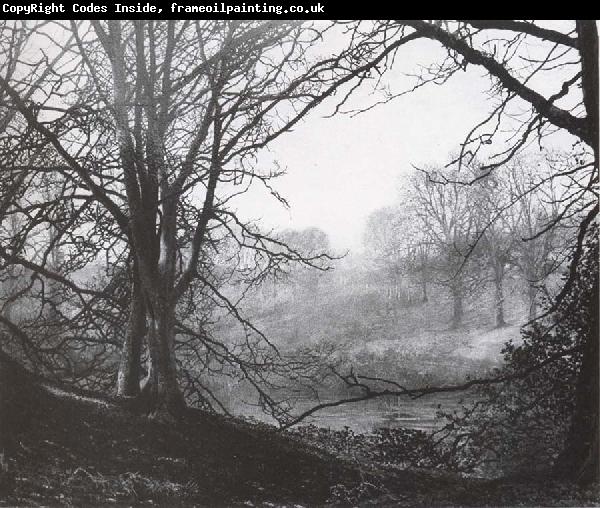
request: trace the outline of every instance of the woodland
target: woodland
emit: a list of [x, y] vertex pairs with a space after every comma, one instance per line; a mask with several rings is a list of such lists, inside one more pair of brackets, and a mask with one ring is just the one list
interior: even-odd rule
[[[167, 506], [380, 506], [599, 505], [598, 248], [598, 30], [596, 21], [390, 20], [369, 21], [101, 20], [68, 21], [0, 20], [0, 506], [159, 504]], [[401, 178], [395, 204], [382, 206], [366, 217], [360, 253], [336, 250], [321, 227], [273, 229], [244, 214], [238, 203], [258, 189], [283, 207], [291, 206], [276, 185], [286, 162], [264, 165], [264, 151], [318, 114], [347, 119], [446, 87], [457, 75], [470, 72], [486, 82], [486, 115], [468, 129], [443, 163], [412, 167]], [[396, 412], [428, 400], [440, 403], [431, 427], [331, 425], [323, 415], [359, 407]], [[423, 51], [416, 68], [405, 68], [405, 50], [433, 46], [436, 52]], [[407, 78], [398, 87], [395, 72]]]

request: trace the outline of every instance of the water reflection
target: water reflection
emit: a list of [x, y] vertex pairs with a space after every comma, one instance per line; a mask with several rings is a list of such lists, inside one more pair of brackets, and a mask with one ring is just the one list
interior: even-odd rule
[[[347, 426], [355, 432], [368, 433], [381, 428], [403, 428], [428, 431], [440, 428], [445, 422], [444, 418], [438, 415], [438, 411], [453, 412], [470, 403], [472, 399], [465, 397], [465, 394], [440, 394], [417, 400], [371, 401], [323, 409], [305, 420], [301, 425], [313, 424], [322, 427], [340, 431]], [[300, 413], [314, 406], [314, 401], [298, 401], [296, 407], [296, 413]], [[254, 411], [250, 414], [245, 415], [264, 420], [264, 415], [258, 415]]]

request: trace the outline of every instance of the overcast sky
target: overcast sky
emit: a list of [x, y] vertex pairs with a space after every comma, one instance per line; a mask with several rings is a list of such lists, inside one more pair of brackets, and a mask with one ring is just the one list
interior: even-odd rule
[[[274, 182], [274, 186], [290, 203], [289, 211], [263, 193], [251, 192], [239, 202], [240, 210], [251, 217], [260, 218], [263, 225], [277, 229], [316, 226], [327, 232], [335, 248], [356, 250], [361, 248], [363, 227], [367, 216], [376, 209], [393, 203], [397, 199], [403, 176], [412, 171], [412, 165], [442, 164], [448, 160], [449, 153], [455, 151], [469, 130], [489, 113], [491, 106], [485, 95], [491, 82], [480, 67], [469, 66], [466, 72], [460, 72], [442, 86], [430, 85], [354, 117], [346, 115], [324, 118], [332, 109], [330, 104], [318, 109], [291, 133], [282, 136], [269, 147], [270, 154], [263, 156], [266, 164], [272, 155], [287, 170], [287, 174]], [[419, 40], [401, 49], [393, 71], [386, 75], [386, 82], [395, 92], [406, 88], [408, 81], [404, 73], [415, 72], [417, 65], [440, 61], [442, 49], [433, 41]], [[354, 101], [353, 107], [364, 107], [375, 102], [365, 89]], [[561, 83], [542, 83], [542, 88], [555, 89]]]
[[[279, 229], [318, 226], [328, 233], [334, 248], [360, 250], [365, 219], [373, 210], [394, 203], [402, 183], [402, 177], [412, 170], [412, 164], [444, 163], [450, 151], [454, 151], [467, 132], [488, 110], [484, 92], [490, 83], [480, 70], [473, 67], [469, 72], [462, 73], [443, 86], [430, 86], [353, 117], [346, 115], [324, 118], [331, 110], [330, 104], [318, 109], [291, 133], [282, 136], [270, 146], [270, 154], [287, 170], [287, 174], [277, 179], [273, 185], [290, 203], [289, 211], [263, 193], [249, 193], [239, 204], [241, 210], [253, 218], [260, 218], [263, 225]], [[412, 63], [418, 59], [429, 61], [439, 53], [426, 41], [417, 43], [402, 55], [407, 66], [396, 65], [412, 71]], [[399, 71], [388, 75], [387, 82], [397, 91], [405, 79]], [[353, 101], [355, 107], [364, 107], [375, 101], [364, 92]], [[264, 160], [267, 165], [270, 157], [265, 153]]]

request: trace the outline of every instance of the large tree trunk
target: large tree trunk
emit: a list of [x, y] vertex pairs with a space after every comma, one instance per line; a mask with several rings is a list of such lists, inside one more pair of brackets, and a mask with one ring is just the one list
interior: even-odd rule
[[175, 305], [160, 298], [160, 304], [155, 306], [150, 322], [150, 327], [147, 335], [148, 339], [150, 362], [149, 370], [142, 389], [143, 398], [148, 401], [150, 413], [156, 416], [171, 415], [179, 415], [185, 406], [185, 402], [177, 380], [177, 371], [174, 347], [175, 341]]
[[[599, 368], [600, 360], [598, 275], [597, 267], [594, 273], [594, 281], [588, 301], [589, 317], [589, 325], [584, 346], [582, 362], [576, 389], [576, 404], [569, 433], [562, 453], [557, 462], [557, 472], [585, 484], [600, 481], [600, 454], [599, 437], [600, 429], [599, 420], [600, 390]], [[598, 34], [596, 22], [592, 20], [577, 20], [577, 27], [583, 71], [582, 86], [588, 120], [593, 130], [593, 146], [596, 166], [599, 158], [598, 139]], [[596, 260], [599, 254], [595, 251]]]
[[162, 205], [162, 217], [160, 243], [161, 247], [155, 274], [147, 274], [148, 281], [152, 280], [145, 289], [149, 307], [150, 325], [148, 336], [150, 363], [149, 373], [143, 388], [143, 395], [149, 402], [150, 412], [156, 416], [169, 414], [176, 416], [185, 408], [185, 402], [178, 383], [175, 350], [175, 331], [177, 298], [175, 288], [175, 276], [176, 242], [177, 235], [176, 226], [176, 202], [166, 199]]
[[598, 281], [597, 277], [588, 303], [590, 314], [589, 325], [584, 346], [582, 362], [576, 388], [575, 408], [569, 432], [566, 438], [563, 451], [557, 460], [555, 468], [558, 475], [585, 484], [600, 480], [599, 417], [599, 332], [598, 309]]
[[582, 70], [582, 88], [584, 104], [586, 108], [587, 120], [592, 130], [592, 146], [597, 164], [600, 156], [599, 151], [599, 138], [598, 134], [599, 110], [599, 49], [597, 24], [595, 20], [577, 20], [576, 27], [579, 43], [579, 51], [581, 56]]
[[146, 312], [142, 289], [134, 269], [131, 286], [131, 300], [129, 312], [130, 312], [126, 334], [121, 354], [117, 383], [117, 395], [124, 396], [134, 397], [140, 395], [140, 368], [142, 345], [142, 340], [146, 331]]

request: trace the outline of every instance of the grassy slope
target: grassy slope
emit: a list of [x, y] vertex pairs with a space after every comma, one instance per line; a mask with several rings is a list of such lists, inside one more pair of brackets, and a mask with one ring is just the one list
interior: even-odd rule
[[13, 435], [11, 450], [16, 490], [5, 502], [9, 505], [67, 502], [79, 505], [113, 502], [128, 503], [153, 499], [170, 505], [182, 503], [217, 504], [265, 498], [281, 502], [300, 498], [310, 502], [322, 501], [328, 495], [329, 485], [337, 479], [354, 476], [343, 463], [320, 458], [322, 454], [307, 452], [295, 443], [277, 436], [272, 429], [254, 427], [242, 422], [226, 420], [215, 415], [192, 411], [179, 423], [154, 421], [134, 414], [110, 401], [39, 389], [27, 396], [28, 401], [19, 407], [2, 408], [11, 413]]
[[[340, 351], [345, 351], [349, 362], [366, 354], [377, 358], [398, 359], [400, 363], [413, 370], [442, 374], [445, 370], [459, 376], [478, 374], [502, 362], [501, 350], [508, 340], [519, 342], [520, 338], [520, 325], [526, 320], [523, 301], [517, 287], [508, 285], [505, 305], [507, 327], [495, 328], [493, 297], [492, 291], [485, 291], [465, 301], [465, 314], [463, 326], [455, 330], [450, 329], [452, 303], [445, 291], [436, 287], [430, 288], [430, 302], [396, 303], [396, 309], [390, 309], [389, 304], [382, 295], [373, 290], [366, 291], [360, 288], [346, 293], [336, 286], [323, 284], [315, 291], [299, 290], [280, 295], [278, 299], [253, 299], [249, 314], [257, 326], [274, 342], [283, 347], [292, 348], [325, 340], [337, 345]], [[217, 334], [223, 338], [232, 333], [233, 326], [228, 321]], [[369, 366], [360, 361], [361, 368], [369, 370]]]
[[295, 506], [319, 506], [335, 500], [343, 504], [410, 506], [514, 504], [525, 499], [531, 505], [588, 505], [594, 494], [577, 492], [555, 483], [545, 486], [527, 478], [505, 482], [461, 479], [455, 476], [423, 471], [405, 471], [367, 464], [362, 465], [314, 448], [266, 426], [259, 426], [193, 410], [180, 422], [159, 422], [133, 413], [115, 401], [40, 387], [4, 363], [0, 363], [2, 435], [9, 458], [10, 473], [0, 475], [0, 506], [76, 505], [88, 506], [143, 503], [167, 506], [221, 506], [226, 505]]

